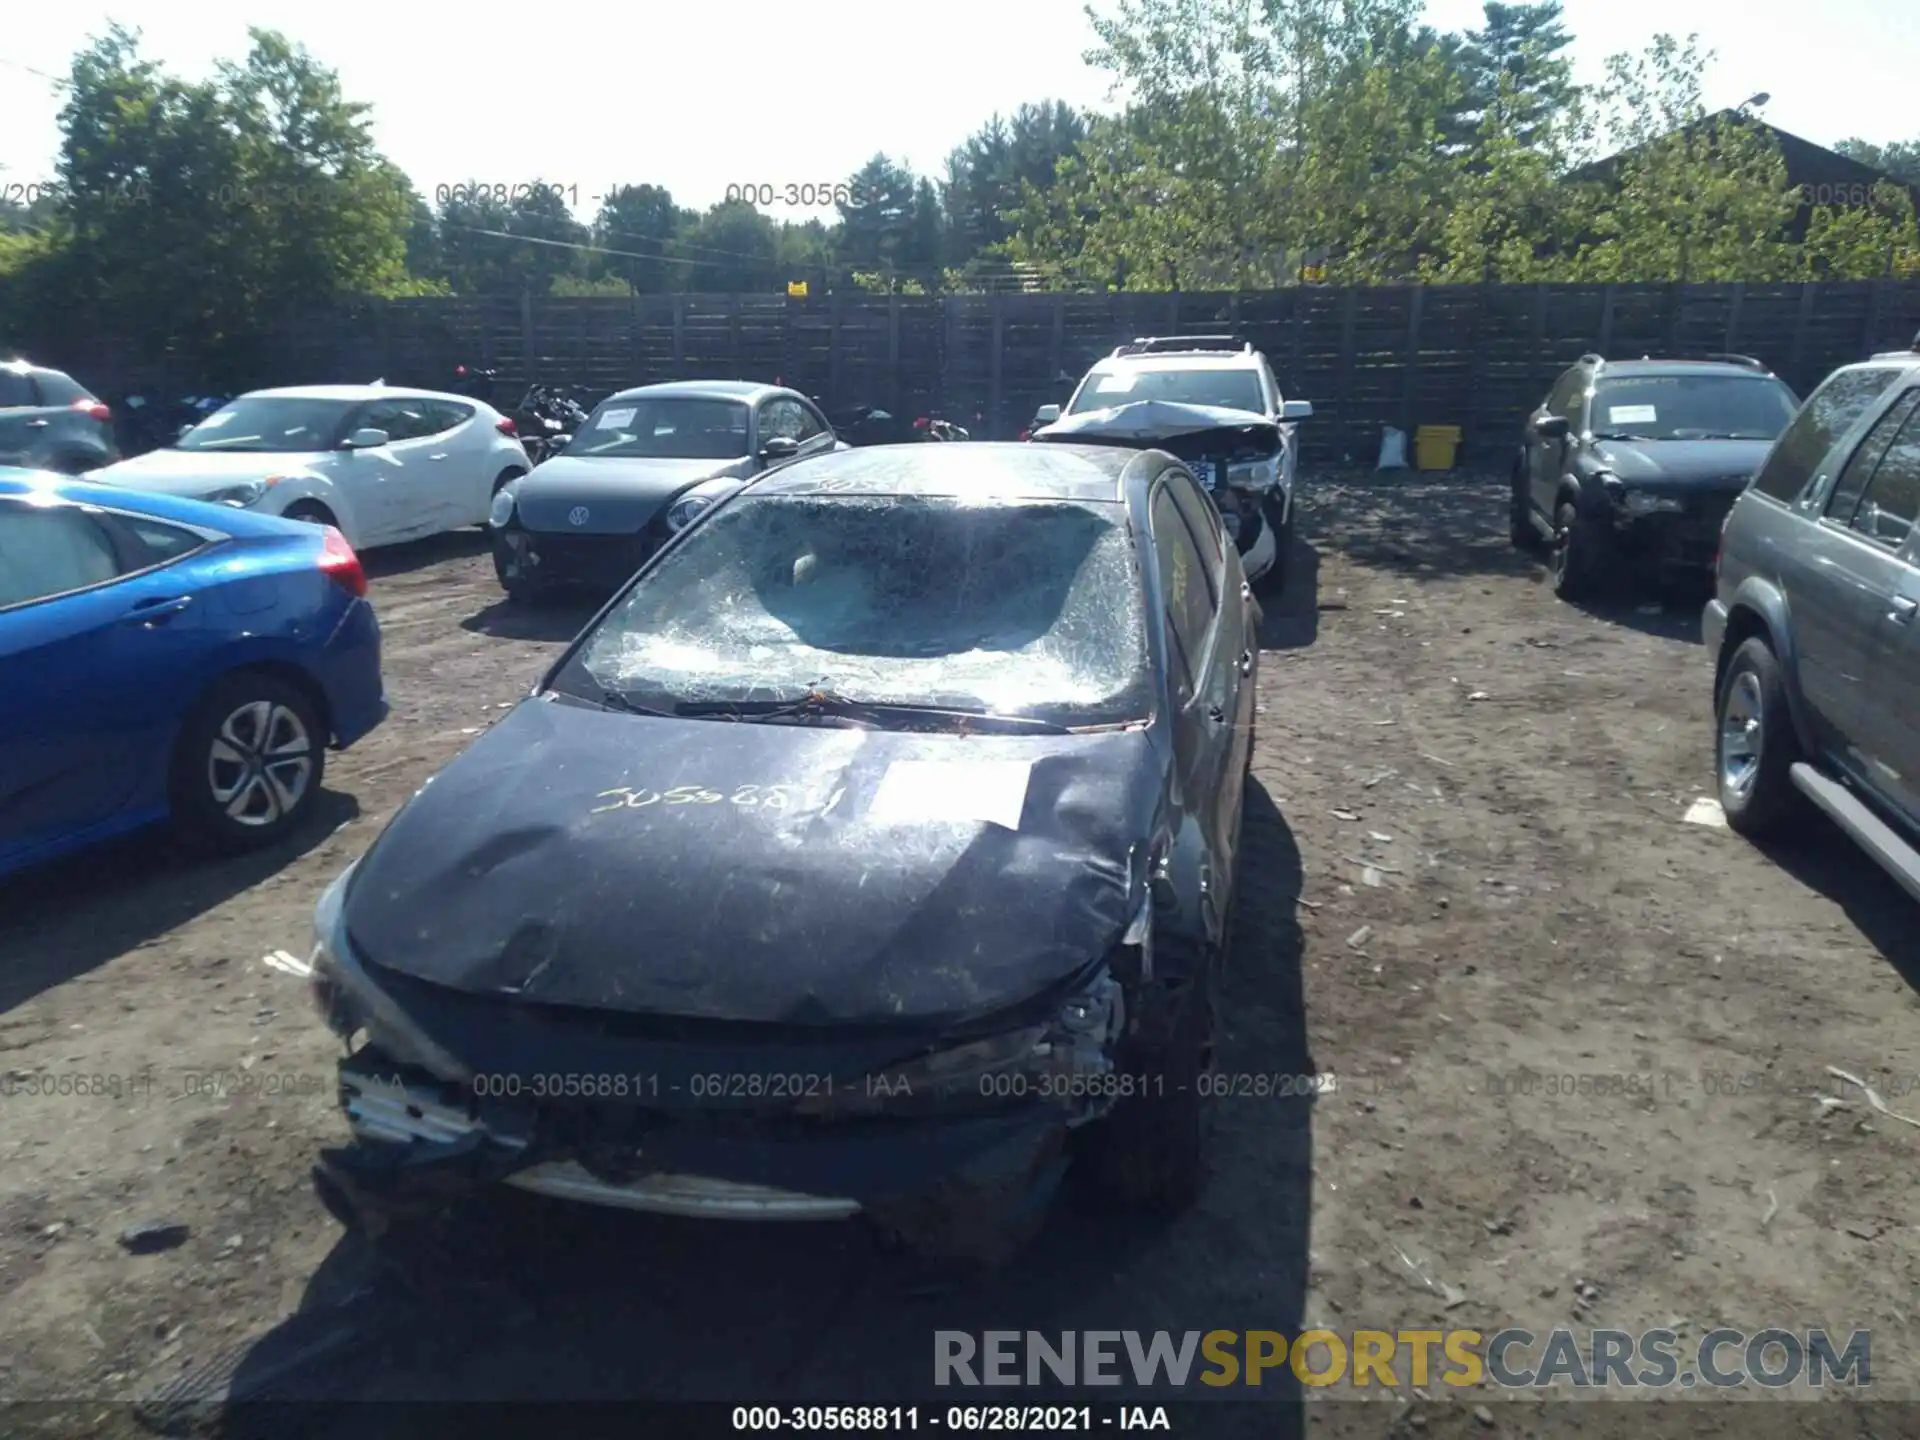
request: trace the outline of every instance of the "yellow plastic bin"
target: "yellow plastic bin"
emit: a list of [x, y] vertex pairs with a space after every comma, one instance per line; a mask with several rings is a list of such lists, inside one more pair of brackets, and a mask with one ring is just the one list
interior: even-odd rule
[[1416, 468], [1422, 471], [1445, 471], [1454, 467], [1457, 450], [1461, 437], [1461, 428], [1457, 426], [1420, 426], [1415, 433]]

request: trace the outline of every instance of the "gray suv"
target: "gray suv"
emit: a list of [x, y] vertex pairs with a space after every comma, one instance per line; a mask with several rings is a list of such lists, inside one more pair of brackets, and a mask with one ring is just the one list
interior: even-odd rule
[[1715, 597], [1705, 610], [1705, 639], [1716, 664], [1717, 770], [1719, 798], [1732, 829], [1756, 837], [1787, 831], [1808, 801], [1828, 814], [1919, 900], [1920, 893], [1920, 353], [1898, 352], [1837, 370], [1810, 396], [1729, 514], [1721, 539]]

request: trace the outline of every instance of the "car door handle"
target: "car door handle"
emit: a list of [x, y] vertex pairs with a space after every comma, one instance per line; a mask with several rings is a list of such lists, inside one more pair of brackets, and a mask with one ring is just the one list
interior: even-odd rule
[[1242, 652], [1239, 661], [1239, 671], [1244, 676], [1252, 675], [1254, 665], [1255, 655], [1250, 649]]
[[1207, 713], [1209, 721], [1215, 724], [1224, 724], [1227, 718], [1223, 707], [1218, 704], [1210, 704]]
[[449, 452], [443, 452], [431, 455], [427, 458], [434, 461], [440, 461], [449, 458]]
[[27, 428], [45, 428], [49, 426], [50, 422], [47, 418], [38, 418], [26, 422]]
[[1887, 616], [1888, 621], [1902, 625], [1909, 624], [1920, 610], [1920, 601], [1906, 596], [1895, 596], [1891, 603], [1892, 607]]
[[149, 626], [163, 624], [189, 607], [194, 598], [189, 596], [150, 599], [137, 602], [124, 620], [127, 624]]

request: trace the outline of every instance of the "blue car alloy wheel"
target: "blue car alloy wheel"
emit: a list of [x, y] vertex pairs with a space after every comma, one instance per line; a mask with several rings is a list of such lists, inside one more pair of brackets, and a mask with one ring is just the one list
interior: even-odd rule
[[241, 671], [218, 680], [187, 719], [176, 747], [171, 793], [175, 818], [192, 837], [217, 849], [249, 849], [270, 844], [298, 826], [313, 809], [324, 770], [324, 731], [311, 699], [298, 687], [267, 671]]

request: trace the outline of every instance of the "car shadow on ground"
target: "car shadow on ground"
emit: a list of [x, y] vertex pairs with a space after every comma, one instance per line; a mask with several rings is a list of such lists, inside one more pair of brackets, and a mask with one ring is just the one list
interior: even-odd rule
[[[255, 1402], [358, 1400], [680, 1400], [944, 1405], [1025, 1400], [1056, 1404], [1251, 1399], [1267, 1403], [1221, 1409], [1207, 1434], [1295, 1437], [1305, 1434], [1301, 1391], [1290, 1371], [1268, 1372], [1258, 1388], [1200, 1385], [1211, 1364], [1196, 1348], [1185, 1387], [1135, 1388], [1123, 1341], [1113, 1344], [1126, 1383], [1067, 1391], [935, 1385], [936, 1331], [1037, 1331], [1057, 1346], [1061, 1331], [1168, 1331], [1178, 1347], [1188, 1331], [1300, 1331], [1308, 1279], [1312, 1161], [1312, 1087], [1253, 1086], [1212, 1102], [1211, 1176], [1195, 1210], [1168, 1222], [1110, 1214], [1062, 1193], [1043, 1232], [1004, 1269], [963, 1276], [933, 1272], [879, 1246], [859, 1224], [754, 1225], [633, 1215], [501, 1191], [468, 1206], [437, 1228], [433, 1269], [460, 1282], [425, 1298], [389, 1278], [356, 1234], [346, 1234], [309, 1282], [299, 1310], [265, 1336], [167, 1384], [140, 1411], [149, 1428], [176, 1432], [185, 1413], [221, 1434], [247, 1434]], [[1220, 1078], [1311, 1075], [1296, 909], [1303, 874], [1298, 843], [1261, 784], [1249, 781], [1236, 920], [1216, 1062]], [[275, 1437], [380, 1434], [377, 1407], [273, 1406]]]
[[562, 642], [572, 640], [598, 612], [604, 599], [587, 596], [560, 595], [530, 602], [510, 599], [504, 597], [460, 622], [461, 629], [499, 639], [545, 642]]
[[[1703, 644], [1703, 611], [1712, 591], [1707, 587], [1678, 586], [1667, 590], [1625, 588], [1587, 601], [1573, 602], [1573, 607], [1601, 621], [1663, 639], [1674, 640], [1697, 646]], [[1541, 571], [1541, 584], [1545, 585], [1545, 571]], [[1543, 598], [1552, 602], [1551, 594]]]
[[352, 795], [324, 789], [317, 795], [313, 815], [300, 831], [263, 850], [226, 858], [203, 858], [189, 852], [161, 825], [0, 880], [0, 941], [0, 1013], [146, 943], [265, 881], [359, 815], [359, 803]]
[[1320, 553], [1296, 534], [1292, 541], [1288, 559], [1287, 583], [1280, 594], [1261, 594], [1262, 618], [1259, 641], [1263, 651], [1306, 649], [1316, 643], [1318, 631]]
[[1508, 526], [1508, 487], [1506, 481], [1489, 473], [1397, 471], [1346, 476], [1315, 485], [1309, 512], [1338, 513], [1341, 522], [1323, 534], [1328, 543], [1363, 565], [1417, 578], [1445, 576], [1523, 574], [1538, 562], [1512, 547]]
[[449, 560], [487, 554], [490, 544], [488, 532], [478, 527], [444, 532], [418, 540], [366, 550], [360, 556], [363, 570], [371, 582], [409, 573]]
[[1823, 813], [1813, 812], [1791, 840], [1765, 842], [1759, 847], [1774, 863], [1812, 889], [1838, 904], [1864, 937], [1916, 993], [1920, 993], [1920, 905]]

